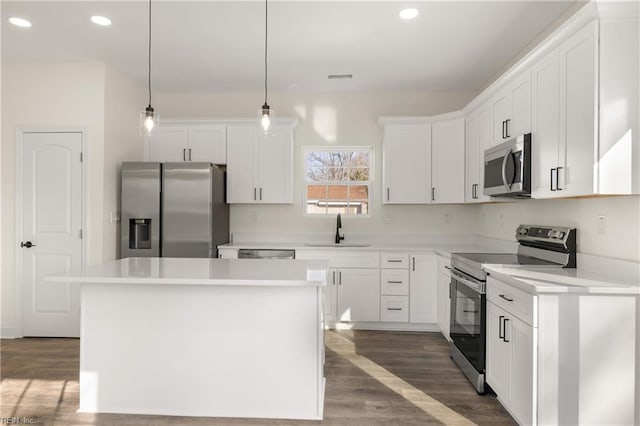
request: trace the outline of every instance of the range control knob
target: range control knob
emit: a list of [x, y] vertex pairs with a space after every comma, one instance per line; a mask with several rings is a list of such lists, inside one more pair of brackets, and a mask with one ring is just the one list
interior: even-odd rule
[[527, 235], [528, 233], [528, 229], [523, 227], [519, 229], [518, 233], [521, 235]]
[[564, 233], [563, 231], [556, 231], [556, 238], [561, 239], [563, 238], [565, 234]]

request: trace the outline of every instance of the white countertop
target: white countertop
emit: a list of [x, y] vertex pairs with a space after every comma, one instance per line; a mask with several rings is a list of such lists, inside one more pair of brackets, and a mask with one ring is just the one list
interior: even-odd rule
[[584, 268], [552, 268], [502, 265], [485, 265], [484, 268], [493, 278], [532, 294], [559, 293], [602, 294], [635, 294], [640, 295], [640, 283], [633, 277], [614, 277], [606, 273], [590, 271]]
[[53, 281], [89, 284], [94, 283], [158, 284], [177, 285], [232, 285], [255, 286], [326, 286], [328, 262], [320, 260], [291, 260], [281, 259], [275, 260], [184, 258], [127, 258], [89, 267], [77, 274], [47, 277], [46, 281]]

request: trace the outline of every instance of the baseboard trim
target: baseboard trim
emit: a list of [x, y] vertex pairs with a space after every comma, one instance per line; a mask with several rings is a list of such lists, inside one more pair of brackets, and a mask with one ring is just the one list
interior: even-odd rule
[[336, 323], [328, 323], [327, 328], [339, 330], [349, 330], [347, 329], [362, 330], [397, 331], [440, 332], [441, 331], [437, 324], [413, 324], [405, 323], [383, 322], [340, 322]]

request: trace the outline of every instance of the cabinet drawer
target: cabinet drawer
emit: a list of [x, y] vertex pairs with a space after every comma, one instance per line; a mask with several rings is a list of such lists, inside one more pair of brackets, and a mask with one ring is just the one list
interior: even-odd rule
[[409, 270], [391, 269], [381, 269], [381, 294], [386, 295], [397, 295], [408, 296], [409, 280]]
[[380, 317], [381, 321], [386, 322], [408, 322], [408, 296], [381, 296], [381, 301], [380, 310], [381, 308]]
[[381, 267], [383, 268], [404, 269], [408, 269], [409, 265], [409, 253], [402, 253], [382, 252], [381, 255]]
[[491, 277], [487, 277], [487, 287], [486, 285], [487, 299], [491, 302], [517, 317], [526, 323], [533, 326], [537, 326], [535, 313], [536, 309], [537, 297], [495, 279]]

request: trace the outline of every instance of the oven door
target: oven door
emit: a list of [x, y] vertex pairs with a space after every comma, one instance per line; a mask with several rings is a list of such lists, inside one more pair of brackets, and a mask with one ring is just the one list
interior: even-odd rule
[[456, 346], [475, 368], [478, 372], [483, 373], [485, 369], [486, 308], [486, 299], [484, 291], [484, 283], [456, 270], [452, 270], [450, 287], [451, 297], [450, 336]]

